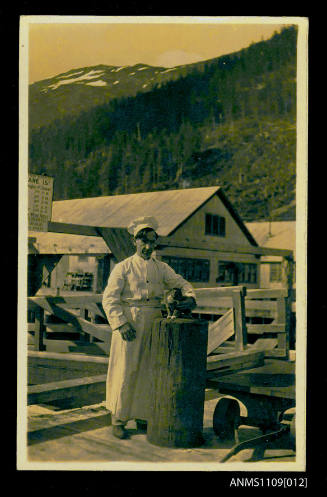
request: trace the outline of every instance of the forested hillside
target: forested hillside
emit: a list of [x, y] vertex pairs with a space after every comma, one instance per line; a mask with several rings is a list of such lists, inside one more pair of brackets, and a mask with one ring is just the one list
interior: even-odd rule
[[175, 80], [156, 86], [150, 91], [131, 97], [123, 97], [81, 112], [75, 116], [68, 115], [30, 132], [30, 172], [45, 173], [55, 178], [55, 200], [189, 187], [221, 185], [244, 220], [294, 218], [296, 155], [296, 28], [290, 27], [275, 35], [269, 40], [254, 44], [239, 52], [189, 66], [188, 70], [174, 76]]

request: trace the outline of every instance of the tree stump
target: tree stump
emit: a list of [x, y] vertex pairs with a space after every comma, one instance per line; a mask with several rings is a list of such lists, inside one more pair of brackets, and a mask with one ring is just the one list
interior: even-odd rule
[[204, 442], [202, 435], [206, 379], [208, 328], [207, 323], [192, 319], [178, 319], [172, 320], [159, 318], [153, 322], [151, 341], [151, 413], [148, 420], [147, 438], [150, 443], [161, 446], [172, 447], [198, 447]]

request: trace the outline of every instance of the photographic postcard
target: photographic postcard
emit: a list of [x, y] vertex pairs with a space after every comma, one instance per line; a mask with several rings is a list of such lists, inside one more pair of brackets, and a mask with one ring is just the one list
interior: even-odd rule
[[[20, 17], [19, 188], [19, 270], [18, 365], [17, 468], [26, 470], [229, 471], [306, 471], [306, 308], [308, 105], [308, 19], [303, 17], [206, 16], [41, 16]], [[247, 446], [225, 462], [221, 461], [235, 445], [261, 436], [259, 427], [240, 425], [235, 442], [224, 442], [215, 434], [211, 423], [217, 400], [212, 383], [204, 405], [204, 446], [193, 448], [170, 448], [151, 445], [144, 435], [131, 436], [130, 440], [118, 441], [112, 437], [104, 402], [59, 408], [53, 401], [26, 402], [30, 391], [55, 391], [55, 383], [67, 380], [67, 396], [71, 395], [71, 381], [83, 383], [105, 372], [109, 353], [93, 354], [90, 364], [86, 354], [76, 352], [67, 301], [101, 295], [104, 282], [113, 267], [105, 236], [97, 238], [94, 227], [126, 228], [126, 220], [141, 212], [140, 199], [147, 215], [152, 212], [168, 224], [159, 234], [165, 247], [162, 259], [188, 277], [202, 296], [206, 287], [245, 285], [250, 292], [258, 288], [272, 291], [270, 297], [285, 287], [294, 297], [284, 318], [292, 320], [292, 335], [285, 360], [280, 359], [283, 381], [278, 395], [267, 371], [265, 400], [276, 412], [291, 409], [290, 420], [296, 411], [296, 452], [278, 438], [265, 448]], [[71, 334], [57, 350], [51, 337], [36, 350], [37, 329], [27, 321], [35, 295], [49, 305], [48, 297], [62, 297], [67, 318], [66, 327]], [[243, 418], [263, 391], [252, 376], [250, 405], [238, 389], [226, 396], [238, 399]], [[253, 315], [247, 323], [248, 332], [261, 322], [270, 328], [269, 339], [278, 341], [272, 327], [281, 334], [281, 323]], [[216, 202], [205, 219], [206, 241], [195, 217], [210, 202]], [[89, 364], [89, 376], [64, 376], [64, 370]], [[111, 221], [106, 219], [102, 199], [116, 198], [111, 207]], [[192, 249], [188, 240], [200, 241], [192, 264], [185, 262]], [[157, 197], [148, 197], [152, 192], [173, 193], [156, 206]], [[169, 246], [169, 236], [175, 229], [180, 246]], [[52, 378], [42, 374], [52, 360], [55, 365]], [[50, 307], [44, 307], [50, 328], [63, 321], [49, 320]], [[90, 350], [102, 341], [96, 338], [86, 343]], [[286, 421], [265, 432], [277, 431], [292, 421]], [[224, 252], [217, 266], [213, 250]], [[286, 363], [292, 363], [293, 376], [283, 369]], [[119, 261], [120, 253], [116, 246], [109, 247]], [[128, 206], [117, 201], [129, 197]], [[220, 247], [213, 246], [218, 234]], [[260, 277], [255, 274], [260, 260]]]

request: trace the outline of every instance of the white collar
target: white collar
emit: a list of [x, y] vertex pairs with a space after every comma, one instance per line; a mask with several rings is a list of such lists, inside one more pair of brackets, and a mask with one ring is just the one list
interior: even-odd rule
[[141, 262], [146, 264], [150, 262], [150, 261], [154, 262], [155, 260], [155, 258], [152, 254], [150, 258], [151, 259], [146, 260], [140, 256], [136, 253], [135, 253], [133, 257], [137, 260]]

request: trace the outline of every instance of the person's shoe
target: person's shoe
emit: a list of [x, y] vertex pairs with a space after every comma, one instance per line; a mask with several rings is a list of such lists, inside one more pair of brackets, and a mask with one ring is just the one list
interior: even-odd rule
[[147, 430], [147, 422], [142, 420], [136, 420], [136, 422], [137, 430], [145, 433]]
[[123, 425], [113, 425], [112, 428], [112, 432], [115, 437], [120, 439], [124, 439], [127, 438], [127, 432]]

